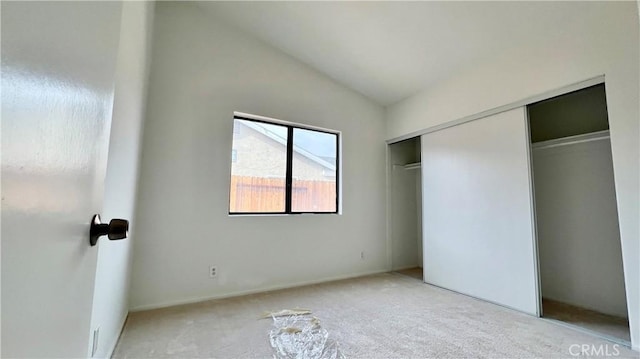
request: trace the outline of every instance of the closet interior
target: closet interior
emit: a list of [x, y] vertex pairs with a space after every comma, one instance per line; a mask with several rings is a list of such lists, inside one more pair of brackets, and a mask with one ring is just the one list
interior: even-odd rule
[[542, 316], [628, 344], [630, 339], [615, 188], [604, 83], [591, 87], [529, 105], [528, 114], [530, 131], [538, 257]]
[[421, 148], [420, 136], [395, 143], [389, 145], [390, 183], [390, 226], [391, 248], [391, 260], [392, 270], [422, 280], [423, 276], [422, 269], [422, 230], [421, 175], [420, 156]]

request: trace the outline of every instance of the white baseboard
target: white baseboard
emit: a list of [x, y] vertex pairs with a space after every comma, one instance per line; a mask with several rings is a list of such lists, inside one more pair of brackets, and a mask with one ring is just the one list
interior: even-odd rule
[[413, 265], [409, 266], [404, 266], [396, 268], [393, 268], [392, 271], [398, 271], [410, 269], [417, 268], [417, 267], [421, 268], [423, 268], [416, 265]]
[[107, 354], [104, 358], [111, 358], [113, 355], [121, 336], [125, 326], [128, 316], [128, 312], [121, 321], [119, 333], [107, 352]]
[[156, 309], [174, 306], [201, 302], [210, 300], [227, 298], [272, 291], [292, 288], [341, 280], [348, 279], [383, 273], [390, 272], [386, 269], [378, 269], [380, 270], [369, 271], [356, 274], [352, 274], [341, 276], [329, 277], [315, 280], [305, 281], [288, 284], [278, 285], [251, 289], [220, 294], [209, 296], [193, 297], [179, 300], [163, 302], [159, 303], [142, 305], [130, 308], [129, 312], [133, 312]]

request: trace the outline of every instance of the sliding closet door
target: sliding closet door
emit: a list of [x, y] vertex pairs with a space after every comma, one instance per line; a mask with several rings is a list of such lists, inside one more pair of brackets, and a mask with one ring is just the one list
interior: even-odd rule
[[528, 141], [525, 108], [519, 108], [421, 136], [422, 146], [424, 275], [425, 282], [533, 314], [537, 313], [538, 304], [536, 267], [532, 223], [532, 202], [529, 178], [529, 166]]

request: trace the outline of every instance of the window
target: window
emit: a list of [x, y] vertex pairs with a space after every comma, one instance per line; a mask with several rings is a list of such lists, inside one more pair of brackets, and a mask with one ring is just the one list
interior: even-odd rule
[[234, 121], [229, 214], [286, 214], [309, 213], [338, 213], [339, 133], [292, 124], [260, 120], [244, 117], [235, 116]]

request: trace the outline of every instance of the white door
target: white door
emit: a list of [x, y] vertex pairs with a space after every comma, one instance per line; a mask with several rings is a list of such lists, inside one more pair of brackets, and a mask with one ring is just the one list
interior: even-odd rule
[[89, 220], [101, 210], [113, 97], [115, 63], [118, 46], [121, 10], [120, 2], [2, 2], [2, 269], [2, 357], [86, 357], [90, 334], [90, 324], [96, 265], [97, 247], [90, 247], [88, 242]]
[[538, 306], [536, 266], [533, 237], [532, 202], [529, 171], [528, 138], [524, 107], [512, 110], [422, 136], [423, 222], [424, 277], [426, 282], [533, 314], [537, 314]]

